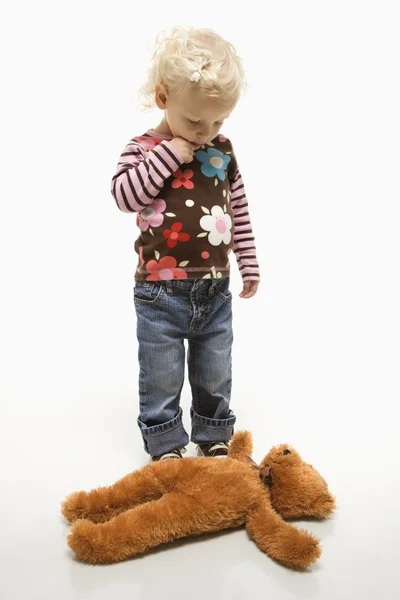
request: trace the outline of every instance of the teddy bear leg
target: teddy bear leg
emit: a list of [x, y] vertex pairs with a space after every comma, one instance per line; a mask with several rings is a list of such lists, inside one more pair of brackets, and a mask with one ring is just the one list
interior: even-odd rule
[[164, 492], [161, 485], [150, 468], [145, 467], [129, 474], [110, 486], [97, 488], [89, 492], [81, 491], [70, 494], [62, 504], [61, 513], [71, 522], [81, 519], [87, 519], [95, 523], [104, 523], [121, 513], [138, 505], [161, 498]]
[[189, 535], [195, 535], [202, 532], [195, 530], [194, 521], [188, 513], [188, 507], [178, 494], [169, 493], [158, 500], [140, 505], [123, 513], [106, 523], [96, 524], [87, 520], [78, 520], [73, 523], [67, 543], [81, 561], [93, 564], [107, 564], [124, 560], [133, 557], [159, 545]]
[[319, 544], [319, 540], [305, 530], [300, 530], [293, 526], [285, 522], [272, 510], [271, 506], [266, 503], [261, 505], [250, 514], [246, 526], [249, 535], [256, 543], [260, 550], [266, 553], [272, 558], [287, 566], [297, 570], [304, 570], [319, 558], [321, 554], [321, 550]]

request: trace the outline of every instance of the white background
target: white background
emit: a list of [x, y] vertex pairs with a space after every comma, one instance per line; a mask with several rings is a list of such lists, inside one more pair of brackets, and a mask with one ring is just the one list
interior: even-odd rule
[[[1, 137], [2, 194], [0, 222], [1, 279], [0, 364], [1, 505], [3, 518], [0, 552], [2, 597], [11, 600], [94, 598], [216, 598], [393, 599], [399, 596], [399, 448], [398, 435], [400, 307], [399, 272], [400, 6], [394, 1], [196, 2], [71, 2], [19, 2], [2, 9], [0, 42], [2, 47]], [[120, 213], [110, 193], [111, 178], [126, 142], [160, 122], [162, 112], [142, 113], [135, 95], [145, 76], [156, 33], [175, 24], [212, 27], [235, 45], [245, 64], [251, 87], [221, 131], [232, 139], [245, 183], [262, 277], [257, 296], [247, 301], [238, 297], [242, 287], [236, 263], [231, 262], [235, 335], [232, 407], [237, 416], [237, 427], [253, 431], [255, 459], [260, 461], [274, 443], [289, 442], [326, 477], [340, 507], [329, 523], [299, 523], [322, 539], [323, 556], [308, 574], [293, 573], [262, 554], [243, 530], [179, 544], [127, 563], [94, 569], [75, 561], [65, 542], [69, 528], [59, 513], [60, 503], [69, 492], [106, 485], [147, 462], [137, 424], [137, 351], [133, 297], [135, 216]], [[185, 423], [189, 429], [190, 392], [186, 382], [182, 396]]]

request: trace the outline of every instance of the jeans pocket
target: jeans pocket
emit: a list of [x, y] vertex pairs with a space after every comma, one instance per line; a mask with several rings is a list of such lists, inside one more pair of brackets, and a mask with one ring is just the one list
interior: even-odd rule
[[232, 298], [232, 294], [229, 288], [230, 283], [230, 279], [229, 277], [225, 277], [220, 281], [218, 281], [215, 287], [215, 289], [218, 295], [224, 300], [229, 300]]
[[156, 281], [152, 282], [148, 282], [136, 281], [133, 293], [135, 303], [136, 302], [147, 304], [154, 304], [158, 302], [161, 298], [163, 291], [163, 287], [161, 282]]

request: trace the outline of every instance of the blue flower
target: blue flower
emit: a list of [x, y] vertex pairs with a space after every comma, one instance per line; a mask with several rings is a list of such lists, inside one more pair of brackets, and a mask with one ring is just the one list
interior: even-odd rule
[[228, 165], [231, 160], [231, 157], [214, 148], [208, 148], [206, 152], [201, 150], [194, 153], [198, 160], [203, 163], [201, 167], [202, 173], [208, 177], [214, 177], [216, 174], [222, 182], [226, 177], [226, 170]]

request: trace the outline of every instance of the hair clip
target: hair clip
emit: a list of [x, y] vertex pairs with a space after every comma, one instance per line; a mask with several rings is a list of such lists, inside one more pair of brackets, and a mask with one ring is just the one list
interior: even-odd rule
[[195, 81], [198, 82], [200, 80], [201, 76], [201, 72], [198, 70], [194, 72], [190, 78], [191, 81]]

